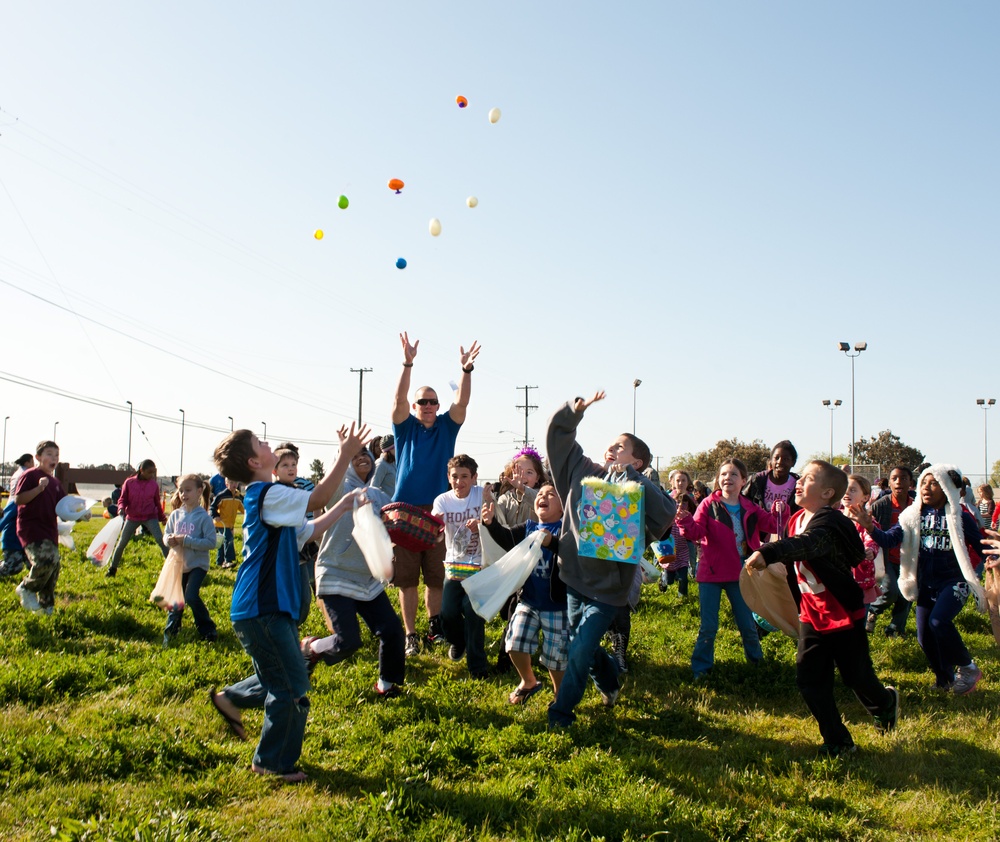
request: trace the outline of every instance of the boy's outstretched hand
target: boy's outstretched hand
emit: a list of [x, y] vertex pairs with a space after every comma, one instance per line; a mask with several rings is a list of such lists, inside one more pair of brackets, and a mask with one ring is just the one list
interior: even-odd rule
[[871, 515], [863, 504], [856, 504], [848, 507], [844, 510], [846, 515], [852, 520], [858, 523], [866, 529], [871, 529], [874, 522]]
[[372, 431], [363, 423], [358, 429], [353, 421], [348, 431], [347, 425], [343, 425], [337, 432], [340, 448], [352, 456], [356, 455], [364, 447], [364, 442], [370, 439], [372, 435]]
[[759, 551], [755, 551], [746, 559], [745, 566], [748, 572], [760, 571], [766, 569], [766, 563], [763, 557]]
[[400, 336], [400, 338], [404, 355], [404, 363], [412, 364], [417, 352], [419, 341], [418, 339], [411, 345], [409, 341], [407, 332], [404, 331]]
[[605, 391], [601, 390], [595, 393], [593, 397], [589, 399], [577, 398], [574, 404], [574, 411], [577, 413], [582, 413], [592, 404], [602, 400], [606, 397]]
[[479, 355], [481, 348], [475, 339], [467, 352], [462, 345], [460, 348], [460, 365], [463, 369], [472, 364]]

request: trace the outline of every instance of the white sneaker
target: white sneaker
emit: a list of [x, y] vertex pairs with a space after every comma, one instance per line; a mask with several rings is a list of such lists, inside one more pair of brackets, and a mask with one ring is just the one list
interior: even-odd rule
[[967, 695], [975, 691], [976, 687], [982, 676], [982, 672], [973, 661], [969, 665], [956, 667], [956, 678], [951, 691], [957, 695]]
[[15, 592], [18, 596], [21, 604], [25, 609], [33, 613], [41, 613], [42, 609], [38, 600], [37, 594], [27, 589], [21, 584], [16, 587]]

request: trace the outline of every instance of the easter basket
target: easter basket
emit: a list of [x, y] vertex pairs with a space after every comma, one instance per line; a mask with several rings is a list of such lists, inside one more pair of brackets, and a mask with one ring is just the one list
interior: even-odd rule
[[385, 505], [380, 512], [393, 544], [415, 552], [427, 550], [436, 544], [444, 526], [444, 522], [418, 506], [400, 502]]

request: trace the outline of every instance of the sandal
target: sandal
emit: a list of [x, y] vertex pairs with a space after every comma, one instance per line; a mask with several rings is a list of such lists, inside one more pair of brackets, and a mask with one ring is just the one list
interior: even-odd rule
[[222, 709], [217, 700], [216, 687], [214, 686], [209, 689], [209, 699], [213, 706], [226, 722], [233, 734], [241, 741], [246, 742], [247, 738], [242, 721], [237, 717], [232, 716]]
[[541, 690], [543, 686], [541, 682], [538, 682], [530, 688], [518, 687], [509, 695], [508, 700], [511, 705], [518, 705], [526, 703], [530, 698]]
[[253, 763], [250, 768], [253, 773], [265, 777], [273, 776], [288, 784], [297, 784], [305, 781], [309, 778], [306, 773], [297, 769], [287, 773], [281, 773], [265, 769]]

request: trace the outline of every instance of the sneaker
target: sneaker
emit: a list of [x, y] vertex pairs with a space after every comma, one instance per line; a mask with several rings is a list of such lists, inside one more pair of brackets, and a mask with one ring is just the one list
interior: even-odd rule
[[0, 565], [0, 578], [5, 578], [19, 574], [24, 568], [24, 563], [19, 559], [8, 562], [6, 558]]
[[852, 743], [844, 745], [833, 745], [823, 744], [818, 751], [821, 756], [836, 757], [851, 755], [858, 751], [857, 745]]
[[628, 668], [625, 656], [627, 641], [625, 635], [619, 632], [611, 633], [612, 651], [612, 656], [618, 668], [619, 674], [624, 674], [628, 672]]
[[956, 678], [951, 691], [957, 695], [968, 695], [975, 691], [978, 683], [982, 677], [982, 672], [973, 661], [969, 665], [956, 667]]
[[885, 634], [886, 638], [893, 639], [901, 638], [905, 635], [893, 624], [886, 627]]
[[373, 686], [377, 698], [384, 699], [391, 699], [399, 697], [402, 695], [402, 691], [398, 685], [391, 685], [388, 689], [383, 691], [379, 687], [378, 681], [376, 681]]
[[36, 593], [25, 588], [22, 583], [16, 587], [15, 592], [18, 596], [21, 604], [25, 609], [33, 613], [41, 613], [42, 609], [39, 603], [38, 598]]
[[105, 574], [107, 578], [112, 578], [116, 576], [117, 571], [117, 567], [108, 567]]
[[319, 655], [315, 654], [312, 649], [312, 644], [320, 638], [314, 636], [310, 636], [302, 639], [300, 646], [301, 650], [307, 669], [307, 673], [311, 676], [319, 660]]
[[404, 651], [404, 655], [407, 657], [417, 656], [420, 652], [420, 639], [418, 634], [414, 633], [406, 634], [406, 639]]
[[877, 621], [877, 615], [873, 613], [868, 613], [865, 624], [865, 629], [866, 633], [871, 634], [875, 632]]
[[164, 633], [162, 643], [162, 647], [164, 650], [169, 649], [171, 641], [172, 636], [168, 633]]
[[448, 654], [449, 660], [456, 661], [461, 660], [465, 653], [465, 649], [464, 645], [460, 645], [453, 644], [449, 647]]
[[620, 687], [610, 693], [601, 693], [601, 701], [605, 708], [613, 708], [621, 691], [621, 687]]
[[437, 644], [442, 644], [446, 642], [441, 620], [440, 616], [437, 615], [429, 618], [429, 629], [426, 640], [429, 648]]
[[892, 699], [885, 712], [875, 715], [874, 720], [876, 730], [880, 733], [887, 733], [896, 727], [898, 719], [900, 707], [900, 699], [899, 694], [896, 688], [892, 686], [886, 686], [886, 690], [890, 692]]

